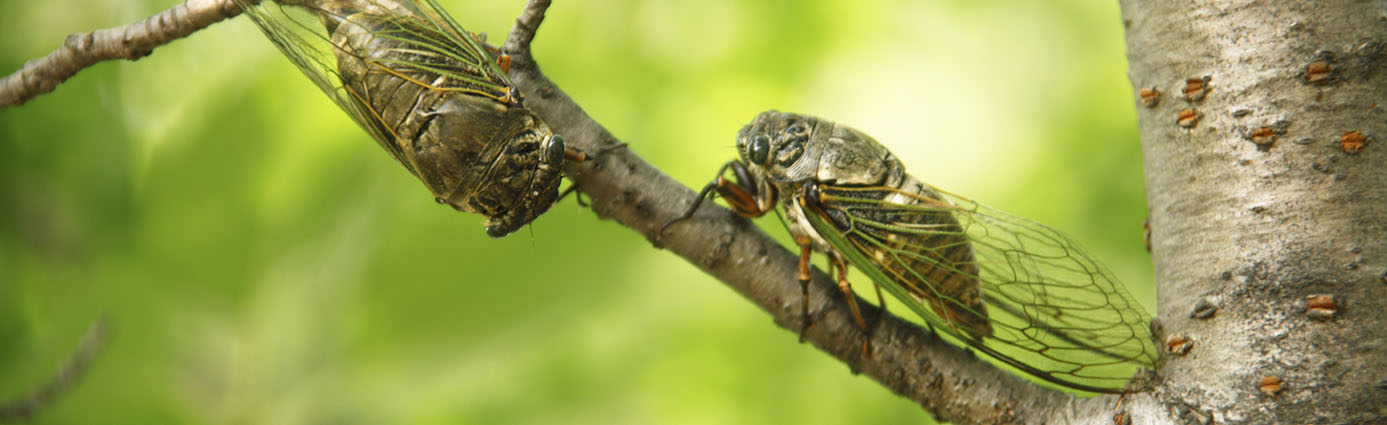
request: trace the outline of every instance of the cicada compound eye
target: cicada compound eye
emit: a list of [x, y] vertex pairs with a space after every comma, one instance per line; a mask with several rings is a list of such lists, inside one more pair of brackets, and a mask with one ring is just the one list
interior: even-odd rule
[[753, 164], [763, 165], [767, 163], [770, 140], [766, 135], [757, 135], [752, 140], [747, 152], [748, 158]]
[[564, 140], [559, 134], [553, 134], [544, 147], [544, 153], [547, 163], [552, 164], [557, 164], [563, 161], [566, 148]]

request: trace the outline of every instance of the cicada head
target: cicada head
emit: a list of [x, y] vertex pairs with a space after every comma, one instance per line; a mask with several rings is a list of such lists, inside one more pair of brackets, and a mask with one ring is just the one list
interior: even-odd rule
[[415, 142], [415, 165], [419, 175], [441, 200], [459, 210], [484, 215], [487, 235], [499, 238], [515, 231], [546, 211], [557, 198], [565, 149], [564, 141], [530, 110], [520, 105], [507, 105], [484, 98], [472, 98], [453, 102], [438, 111], [430, 130]]
[[811, 149], [811, 136], [819, 120], [814, 117], [770, 110], [762, 113], [739, 131], [737, 141], [738, 150], [742, 160], [753, 171], [777, 182], [801, 181], [813, 176], [813, 170], [817, 164], [817, 153]]
[[566, 147], [563, 138], [555, 133], [537, 116], [526, 107], [511, 107], [513, 117], [506, 122], [511, 125], [501, 129], [506, 146], [493, 165], [488, 179], [481, 184], [474, 199], [485, 200], [499, 200], [500, 207], [487, 212], [486, 231], [489, 236], [496, 238], [504, 237], [534, 220], [538, 216], [548, 210], [557, 199]]

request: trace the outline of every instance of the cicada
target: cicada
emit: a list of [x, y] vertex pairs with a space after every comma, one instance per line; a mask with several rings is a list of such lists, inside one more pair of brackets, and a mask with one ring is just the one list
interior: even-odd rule
[[521, 96], [506, 74], [504, 54], [495, 60], [476, 35], [462, 28], [432, 0], [284, 0], [254, 4], [247, 0], [238, 0], [238, 4], [277, 47], [400, 163], [427, 186], [437, 201], [461, 211], [485, 215], [486, 234], [500, 238], [533, 221], [556, 201], [564, 159], [582, 160], [583, 155], [569, 148], [537, 115], [525, 107]]
[[[808, 285], [811, 252], [826, 253], [859, 327], [869, 330], [855, 303], [846, 274], [849, 263], [919, 316], [926, 325], [1017, 369], [1059, 385], [1092, 392], [1119, 392], [1140, 369], [1153, 369], [1158, 356], [1148, 325], [1150, 318], [1113, 275], [1072, 240], [1049, 227], [984, 206], [922, 182], [908, 174], [898, 158], [867, 134], [842, 124], [805, 115], [767, 111], [739, 131], [736, 141], [740, 159], [728, 162], [699, 195], [698, 200], [720, 195], [737, 215], [754, 219], [778, 207], [801, 254], [798, 281]], [[807, 286], [802, 286], [804, 326], [809, 324]], [[696, 201], [687, 213], [666, 225], [691, 217], [698, 205]]]

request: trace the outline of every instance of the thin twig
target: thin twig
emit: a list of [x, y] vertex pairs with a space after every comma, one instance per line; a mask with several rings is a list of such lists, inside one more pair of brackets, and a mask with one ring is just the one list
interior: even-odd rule
[[154, 48], [186, 36], [217, 22], [240, 14], [242, 10], [231, 0], [188, 0], [183, 3], [138, 22], [117, 27], [69, 35], [61, 47], [42, 58], [29, 61], [24, 67], [0, 80], [0, 109], [21, 104], [39, 95], [47, 93], [78, 72], [99, 62], [116, 59], [137, 60], [151, 54]]
[[103, 314], [91, 324], [83, 337], [79, 340], [76, 350], [51, 379], [42, 385], [35, 388], [27, 394], [11, 400], [0, 405], [0, 422], [29, 420], [67, 391], [82, 375], [103, 346], [106, 338], [107, 328], [106, 318]]
[[531, 0], [516, 19], [515, 25], [511, 31], [504, 45], [504, 51], [529, 56], [529, 47], [535, 36], [539, 26], [545, 17], [545, 12], [552, 2], [549, 0]]
[[[694, 192], [660, 172], [628, 149], [616, 149], [579, 164], [569, 164], [564, 171], [592, 200], [592, 208], [599, 217], [614, 220], [641, 233], [656, 246], [670, 250], [733, 288], [771, 314], [779, 326], [796, 333], [800, 328], [800, 287], [795, 277], [798, 257], [745, 220], [708, 201], [692, 219], [672, 225], [664, 235], [659, 234], [662, 223], [681, 214], [694, 199]], [[1060, 392], [1042, 388], [979, 359], [969, 351], [948, 344], [917, 325], [887, 314], [872, 336], [869, 356], [861, 353], [864, 336], [848, 313], [847, 303], [831, 279], [817, 270], [813, 272], [810, 295], [812, 323], [805, 340], [847, 364], [856, 373], [865, 374], [945, 420], [961, 422], [1015, 423], [1042, 422], [1058, 412], [1095, 399], [1081, 400]], [[529, 48], [550, 1], [531, 0], [520, 15], [505, 45], [512, 57], [511, 76], [526, 98], [526, 104], [572, 145], [591, 152], [620, 142], [540, 72]], [[859, 298], [865, 316], [873, 318], [882, 312]], [[795, 340], [791, 332], [785, 342]]]

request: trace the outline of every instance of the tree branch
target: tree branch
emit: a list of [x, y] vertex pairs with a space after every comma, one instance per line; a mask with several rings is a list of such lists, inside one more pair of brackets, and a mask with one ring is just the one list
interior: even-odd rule
[[137, 60], [151, 54], [154, 48], [183, 37], [222, 20], [238, 15], [242, 12], [233, 0], [188, 0], [183, 3], [141, 21], [117, 27], [69, 35], [61, 47], [42, 58], [29, 61], [24, 67], [0, 80], [0, 109], [21, 104], [39, 95], [47, 93], [78, 72], [99, 62], [115, 59]]
[[[961, 423], [1010, 423], [1096, 421], [1111, 421], [1112, 409], [1078, 407], [1090, 403], [1114, 405], [1112, 396], [1083, 399], [1035, 385], [978, 358], [969, 351], [949, 344], [920, 327], [888, 313], [870, 340], [871, 354], [860, 355], [864, 335], [855, 324], [835, 283], [824, 273], [814, 270], [810, 287], [812, 325], [805, 340], [848, 365], [852, 371], [871, 377], [900, 395], [915, 401], [942, 420]], [[580, 164], [568, 164], [564, 171], [592, 201], [592, 209], [601, 218], [614, 220], [644, 235], [653, 244], [673, 252], [728, 285], [772, 315], [777, 325], [797, 333], [800, 328], [800, 287], [796, 277], [797, 257], [754, 225], [707, 201], [693, 218], [671, 226], [663, 236], [658, 233], [665, 222], [680, 215], [694, 199], [694, 192], [659, 171], [628, 149], [611, 149]], [[546, 0], [531, 0], [521, 14], [503, 47], [511, 56], [511, 77], [526, 97], [527, 105], [571, 145], [593, 153], [621, 143], [542, 73], [531, 55], [530, 44], [550, 2]], [[882, 311], [863, 299], [856, 300], [867, 318], [877, 317]], [[1106, 412], [1096, 417], [1075, 416], [1077, 412]]]
[[27, 394], [16, 398], [0, 405], [0, 422], [30, 420], [42, 409], [54, 401], [73, 385], [75, 381], [81, 377], [104, 344], [107, 330], [106, 319], [104, 315], [97, 318], [89, 327], [87, 332], [79, 341], [76, 350], [51, 379], [42, 385], [35, 388]]
[[[682, 214], [695, 194], [627, 149], [609, 149], [622, 144], [541, 72], [529, 49], [550, 1], [530, 0], [502, 47], [512, 56], [511, 75], [532, 109], [573, 146], [595, 154], [585, 163], [566, 165], [565, 172], [592, 200], [592, 208], [599, 217], [614, 220], [644, 235], [652, 244], [675, 253], [725, 283], [769, 313], [778, 325], [797, 334], [800, 328], [800, 286], [795, 277], [798, 258], [751, 223], [708, 201], [693, 218], [674, 225], [663, 235], [657, 234], [666, 221]], [[943, 420], [960, 423], [1111, 422], [1117, 400], [1112, 395], [1083, 399], [1036, 385], [978, 358], [969, 350], [953, 346], [920, 327], [886, 313], [870, 340], [871, 353], [860, 353], [865, 335], [857, 328], [834, 281], [814, 269], [810, 289], [811, 326], [805, 340], [848, 365], [853, 372], [869, 376]], [[137, 59], [146, 55], [155, 47], [240, 13], [232, 0], [192, 0], [136, 24], [70, 36], [62, 48], [0, 81], [0, 107], [15, 105], [46, 92], [81, 69], [102, 60], [118, 58]], [[857, 299], [869, 320], [884, 313], [871, 303]], [[1151, 403], [1128, 396], [1126, 406]]]

